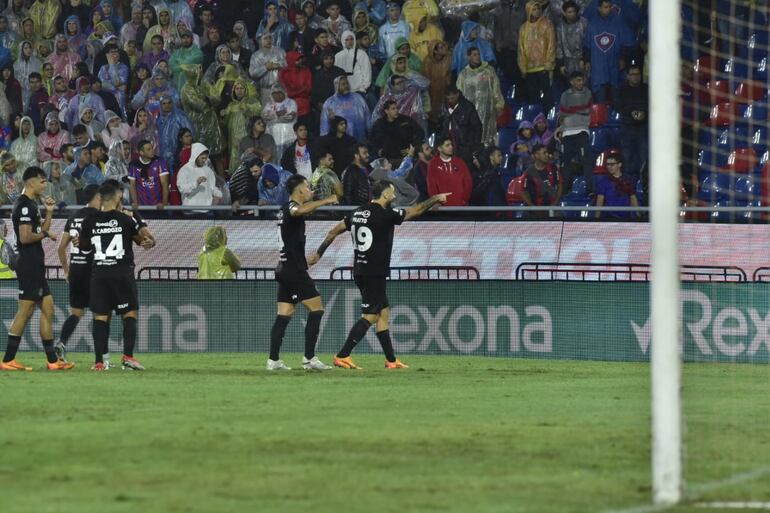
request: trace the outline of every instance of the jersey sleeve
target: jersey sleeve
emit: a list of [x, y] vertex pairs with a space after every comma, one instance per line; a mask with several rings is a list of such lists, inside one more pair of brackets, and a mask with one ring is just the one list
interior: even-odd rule
[[291, 201], [286, 205], [285, 210], [286, 208], [285, 214], [289, 214], [291, 216], [295, 216], [300, 206], [297, 202], [293, 201]]
[[72, 227], [73, 222], [74, 218], [74, 215], [68, 218], [65, 223], [64, 230], [65, 233], [69, 233]]
[[126, 227], [126, 233], [132, 238], [139, 233], [140, 226], [138, 221], [134, 217], [123, 214], [125, 217], [122, 224]]
[[391, 221], [394, 225], [398, 225], [402, 224], [405, 218], [406, 214], [406, 209], [398, 209], [394, 208], [389, 210], [389, 217]]
[[136, 225], [136, 227], [137, 231], [148, 226], [147, 224], [141, 216], [138, 211], [134, 211], [133, 213], [132, 211], [132, 217]]
[[28, 203], [21, 203], [15, 210], [13, 215], [14, 217], [13, 221], [17, 226], [24, 225], [33, 225], [35, 218], [35, 213], [34, 208]]

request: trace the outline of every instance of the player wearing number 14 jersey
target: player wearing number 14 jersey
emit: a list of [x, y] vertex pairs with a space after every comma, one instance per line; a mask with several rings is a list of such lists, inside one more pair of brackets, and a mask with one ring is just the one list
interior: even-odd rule
[[101, 210], [85, 218], [82, 223], [79, 241], [80, 251], [92, 252], [93, 256], [90, 295], [90, 305], [94, 318], [92, 331], [94, 340], [95, 361], [94, 370], [105, 370], [103, 355], [107, 352], [110, 314], [113, 310], [122, 316], [124, 349], [122, 359], [123, 369], [144, 370], [143, 366], [134, 358], [137, 328], [138, 295], [134, 276], [133, 241], [147, 249], [154, 246], [154, 239], [141, 233], [142, 228], [141, 221], [119, 211], [122, 200], [122, 188], [113, 181], [107, 181], [99, 189], [101, 200]]
[[386, 358], [385, 367], [391, 369], [408, 367], [396, 358], [389, 332], [389, 304], [386, 292], [386, 280], [390, 273], [390, 263], [395, 226], [421, 215], [435, 205], [445, 203], [450, 193], [436, 195], [421, 203], [407, 209], [391, 209], [390, 206], [396, 196], [395, 187], [392, 182], [384, 180], [376, 183], [373, 188], [374, 199], [371, 203], [361, 206], [332, 229], [311, 259], [313, 263], [317, 262], [336, 237], [345, 231], [351, 231], [354, 248], [354, 279], [362, 298], [362, 317], [353, 326], [344, 345], [332, 362], [335, 366], [348, 369], [355, 369], [359, 368], [350, 357], [352, 350], [365, 335], [371, 325], [376, 323], [376, 333]]

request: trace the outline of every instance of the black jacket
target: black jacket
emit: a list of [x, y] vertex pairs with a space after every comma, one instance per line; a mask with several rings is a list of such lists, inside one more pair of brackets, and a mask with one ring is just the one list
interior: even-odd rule
[[318, 104], [322, 105], [330, 97], [335, 94], [334, 83], [334, 79], [340, 76], [346, 75], [345, 71], [337, 66], [333, 66], [330, 70], [326, 70], [322, 67], [321, 69], [313, 72], [311, 99], [312, 108], [317, 110]]
[[[295, 163], [294, 154], [296, 140], [285, 148], [281, 157], [280, 164], [282, 168], [295, 174], [297, 172]], [[307, 148], [310, 154], [311, 165], [314, 169], [316, 165], [315, 154], [313, 150], [313, 140], [307, 140]]]
[[418, 149], [425, 137], [423, 129], [411, 118], [400, 113], [394, 122], [390, 122], [385, 115], [377, 120], [373, 125], [370, 137], [370, 143], [375, 153], [382, 157], [390, 159], [398, 159], [403, 157], [401, 150], [408, 148], [410, 144]]
[[319, 138], [311, 150], [311, 156], [316, 160], [313, 160], [313, 166], [315, 167], [317, 159], [321, 158], [326, 152], [331, 153], [334, 159], [333, 170], [341, 177], [345, 169], [352, 163], [358, 142], [355, 138], [346, 134], [342, 137], [338, 138], [331, 133]]
[[[647, 84], [642, 84], [637, 87], [632, 87], [626, 83], [620, 88], [616, 102], [616, 108], [621, 114], [622, 122], [624, 126], [646, 127], [648, 122], [648, 113], [649, 107], [648, 88]], [[639, 119], [634, 119], [632, 113], [636, 111], [644, 112], [644, 116]]]
[[442, 110], [440, 122], [441, 126], [440, 131], [440, 137], [450, 137], [450, 132], [454, 132], [454, 137], [460, 147], [455, 152], [470, 154], [480, 148], [483, 130], [481, 122], [475, 107], [468, 99], [461, 95], [458, 104], [451, 115], [445, 101], [442, 106]]
[[345, 170], [342, 177], [344, 202], [345, 205], [352, 205], [359, 206], [370, 202], [371, 188], [368, 176], [370, 171], [368, 168], [364, 172], [354, 164], [350, 164]]

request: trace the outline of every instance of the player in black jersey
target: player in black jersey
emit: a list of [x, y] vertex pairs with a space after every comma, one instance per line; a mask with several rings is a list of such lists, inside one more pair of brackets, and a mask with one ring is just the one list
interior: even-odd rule
[[335, 366], [348, 369], [359, 369], [349, 356], [355, 346], [365, 335], [372, 324], [376, 323], [376, 333], [386, 358], [385, 367], [392, 369], [409, 367], [396, 358], [389, 332], [389, 304], [386, 292], [386, 280], [390, 273], [390, 263], [394, 232], [394, 227], [406, 220], [414, 219], [436, 205], [445, 203], [450, 193], [436, 195], [417, 205], [406, 209], [391, 209], [390, 206], [396, 196], [394, 183], [385, 180], [375, 183], [373, 190], [373, 201], [358, 208], [332, 229], [309, 262], [315, 264], [336, 237], [345, 231], [351, 231], [354, 248], [354, 279], [362, 298], [362, 317], [353, 326], [343, 347], [333, 360]]
[[45, 172], [41, 168], [33, 166], [26, 169], [23, 175], [24, 187], [21, 195], [14, 204], [12, 218], [19, 256], [16, 272], [19, 285], [19, 299], [17, 312], [9, 331], [6, 351], [0, 366], [1, 370], [33, 370], [18, 362], [15, 358], [23, 332], [37, 304], [41, 309], [40, 324], [40, 334], [46, 355], [48, 370], [68, 370], [75, 366], [72, 363], [58, 360], [54, 348], [52, 323], [54, 311], [54, 304], [45, 275], [45, 258], [42, 242], [46, 237], [56, 241], [56, 233], [49, 232], [53, 211], [57, 202], [52, 198], [46, 198], [44, 204], [46, 212], [45, 219], [41, 219], [38, 202], [46, 188], [47, 181]]
[[135, 359], [133, 354], [136, 341], [138, 301], [137, 290], [134, 276], [133, 241], [148, 249], [154, 246], [154, 238], [140, 234], [140, 221], [119, 211], [122, 200], [122, 189], [112, 181], [106, 181], [99, 189], [101, 200], [101, 210], [83, 219], [79, 241], [80, 250], [93, 253], [93, 257], [89, 307], [94, 314], [93, 329], [95, 360], [94, 370], [105, 370], [103, 355], [107, 353], [110, 313], [114, 311], [123, 317], [123, 355], [121, 360], [124, 369], [144, 370], [143, 366]]
[[321, 362], [315, 354], [315, 349], [320, 329], [321, 319], [324, 313], [324, 307], [319, 293], [307, 270], [308, 266], [305, 255], [305, 223], [304, 216], [325, 205], [336, 203], [338, 199], [333, 195], [322, 200], [312, 201], [313, 193], [306, 179], [300, 175], [294, 175], [288, 179], [286, 186], [290, 196], [290, 201], [282, 206], [279, 215], [279, 233], [281, 244], [279, 263], [276, 269], [276, 279], [278, 283], [277, 302], [277, 315], [270, 336], [270, 354], [266, 366], [268, 370], [291, 370], [280, 358], [279, 354], [285, 331], [295, 311], [295, 304], [300, 301], [309, 312], [305, 331], [305, 348], [302, 365], [305, 370], [325, 370], [331, 368]]
[[98, 193], [100, 187], [93, 184], [84, 188], [83, 193], [87, 206], [73, 213], [67, 221], [58, 246], [58, 256], [69, 286], [69, 297], [70, 315], [63, 324], [59, 341], [54, 348], [59, 359], [66, 360], [66, 345], [70, 337], [76, 328], [89, 303], [92, 256], [91, 252], [83, 252], [74, 244], [79, 236], [83, 219], [99, 211], [101, 199]]

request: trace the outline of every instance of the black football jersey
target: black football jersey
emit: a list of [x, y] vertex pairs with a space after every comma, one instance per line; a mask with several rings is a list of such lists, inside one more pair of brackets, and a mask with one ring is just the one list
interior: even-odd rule
[[85, 218], [82, 223], [80, 239], [80, 250], [92, 252], [93, 268], [95, 272], [113, 269], [120, 270], [132, 269], [134, 264], [133, 255], [133, 237], [138, 234], [140, 227], [139, 222], [132, 217], [120, 212], [114, 210], [105, 212], [97, 212]]
[[22, 194], [15, 202], [12, 214], [13, 229], [16, 237], [18, 251], [20, 260], [25, 260], [25, 263], [35, 263], [41, 266], [45, 266], [45, 257], [41, 240], [31, 244], [21, 244], [20, 239], [20, 225], [30, 225], [33, 233], [41, 233], [42, 229], [42, 218], [38, 204], [27, 196]]
[[283, 269], [300, 270], [304, 270], [308, 268], [305, 255], [305, 223], [304, 216], [292, 216], [291, 212], [300, 207], [295, 201], [290, 201], [282, 206], [278, 216], [279, 234], [281, 244], [281, 248], [279, 258], [279, 266]]
[[354, 275], [361, 276], [386, 277], [389, 275], [390, 264], [394, 233], [394, 227], [404, 221], [406, 210], [385, 208], [373, 202], [359, 208], [345, 218], [346, 228], [351, 231], [354, 249]]
[[[98, 210], [92, 207], [86, 207], [79, 210], [69, 217], [65, 224], [65, 231], [73, 238], [80, 236], [83, 221], [87, 216], [95, 214]], [[85, 252], [73, 244], [70, 251], [70, 266], [90, 266], [92, 262], [92, 251]]]

